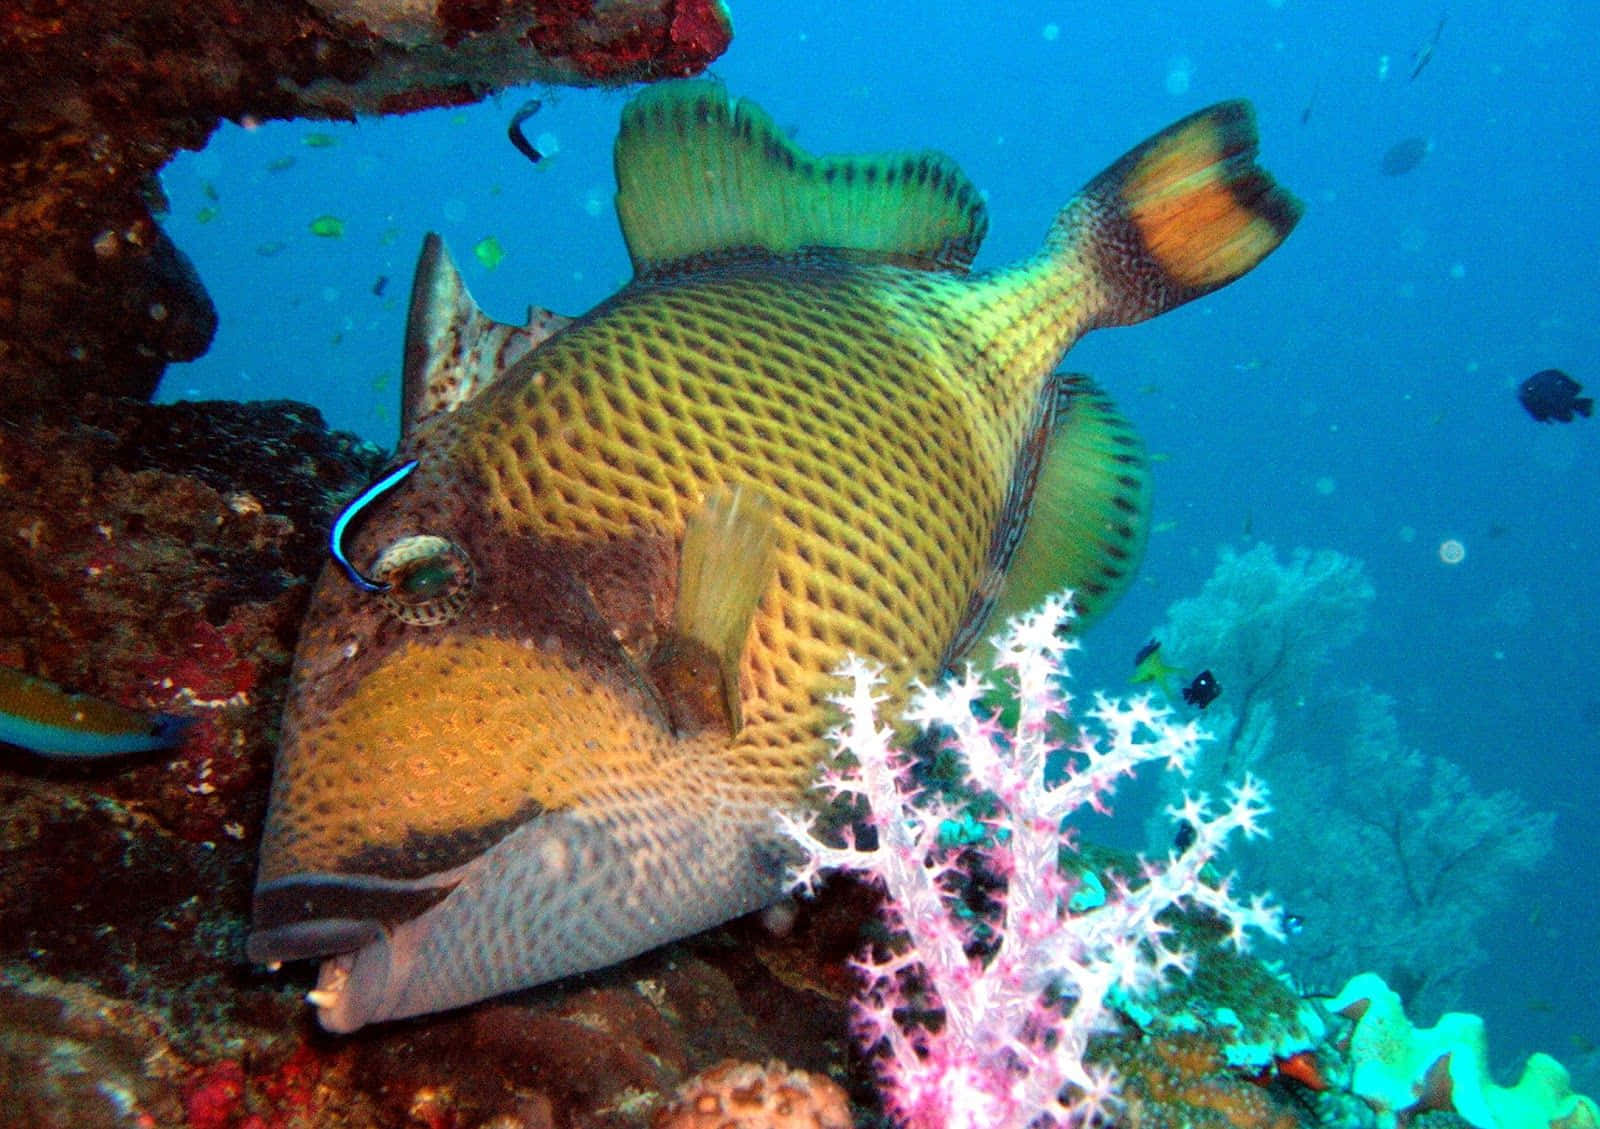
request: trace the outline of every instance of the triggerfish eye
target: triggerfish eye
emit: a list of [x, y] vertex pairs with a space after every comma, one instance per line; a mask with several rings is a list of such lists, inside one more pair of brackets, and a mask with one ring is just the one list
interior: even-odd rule
[[417, 626], [435, 626], [453, 621], [464, 608], [473, 584], [474, 576], [471, 561], [461, 549], [446, 539], [432, 535], [412, 535], [395, 542], [382, 552], [373, 567], [374, 578], [381, 585], [380, 598], [392, 613], [403, 622]]

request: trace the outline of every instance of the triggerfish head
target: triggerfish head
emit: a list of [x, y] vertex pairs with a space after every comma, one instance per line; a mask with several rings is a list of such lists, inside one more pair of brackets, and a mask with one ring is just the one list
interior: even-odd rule
[[1071, 585], [1084, 614], [1098, 612], [1126, 586], [1143, 550], [1149, 489], [1142, 445], [1097, 388], [1056, 365], [1085, 330], [1140, 321], [1218, 288], [1256, 266], [1293, 228], [1300, 205], [1256, 165], [1251, 109], [1235, 101], [1192, 114], [1113, 163], [1062, 210], [1038, 255], [988, 274], [968, 271], [988, 221], [978, 192], [949, 159], [932, 152], [819, 158], [799, 150], [764, 112], [706, 80], [650, 87], [625, 107], [616, 147], [617, 209], [636, 275], [621, 291], [577, 319], [534, 310], [525, 325], [495, 324], [477, 311], [437, 236], [427, 238], [416, 275], [405, 350], [402, 440], [389, 471], [341, 515], [297, 652], [261, 857], [249, 953], [260, 962], [325, 957], [312, 1001], [330, 1031], [446, 1009], [616, 962], [776, 901], [787, 862], [773, 812], [805, 803], [830, 723], [831, 672], [852, 651], [887, 666], [893, 694], [968, 657], [987, 626]]

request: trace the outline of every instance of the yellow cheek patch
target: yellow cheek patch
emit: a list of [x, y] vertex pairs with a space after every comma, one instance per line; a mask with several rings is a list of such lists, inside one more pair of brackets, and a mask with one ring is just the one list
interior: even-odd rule
[[618, 685], [556, 650], [485, 637], [450, 637], [406, 647], [368, 675], [340, 705], [323, 718], [304, 718], [279, 759], [275, 815], [284, 852], [274, 858], [276, 873], [340, 869], [340, 863], [404, 843], [472, 836], [474, 831], [541, 810], [562, 810], [605, 791], [634, 787], [657, 774], [672, 742], [637, 692]]

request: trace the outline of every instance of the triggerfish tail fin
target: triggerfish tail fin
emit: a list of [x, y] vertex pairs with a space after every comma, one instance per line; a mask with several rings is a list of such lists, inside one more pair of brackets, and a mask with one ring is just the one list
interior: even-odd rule
[[0, 741], [53, 757], [100, 757], [149, 751], [177, 745], [192, 719], [156, 712], [138, 711], [82, 694], [72, 693], [50, 681], [10, 668], [0, 668]]
[[740, 715], [739, 670], [754, 613], [774, 571], [777, 541], [773, 505], [752, 486], [714, 488], [687, 523], [681, 551], [673, 632], [653, 650], [647, 666], [648, 675], [661, 698], [675, 733], [682, 737], [715, 725], [737, 734], [743, 720]]
[[427, 234], [415, 273], [404, 347], [402, 406], [404, 438], [409, 438], [422, 422], [453, 411], [468, 401], [523, 356], [570, 323], [571, 319], [539, 308], [530, 308], [526, 325], [517, 326], [496, 322], [480, 313], [439, 235]]
[[965, 271], [987, 230], [987, 214], [980, 193], [948, 156], [929, 151], [857, 156], [813, 156], [795, 145], [763, 110], [749, 101], [733, 101], [719, 83], [701, 80], [658, 85], [641, 93], [625, 108], [615, 148], [618, 216], [638, 278], [650, 278], [740, 254], [796, 255], [815, 248], [913, 267]]
[[1144, 320], [1215, 290], [1247, 273], [1281, 243], [1301, 217], [1302, 204], [1255, 162], [1258, 146], [1253, 110], [1246, 101], [1229, 101], [1204, 109], [1168, 127], [1123, 156], [1093, 180], [1059, 216], [1047, 242], [1046, 255], [1086, 266], [1097, 281], [1102, 306], [1094, 312], [1097, 325], [1124, 325]]

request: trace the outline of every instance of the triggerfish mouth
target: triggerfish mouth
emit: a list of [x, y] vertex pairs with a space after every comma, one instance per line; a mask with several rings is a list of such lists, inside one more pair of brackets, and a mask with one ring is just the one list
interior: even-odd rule
[[1087, 329], [1140, 322], [1222, 286], [1256, 266], [1295, 226], [1300, 205], [1255, 164], [1256, 137], [1249, 105], [1230, 101], [1189, 116], [1121, 157], [1065, 206], [1036, 256], [985, 274], [968, 270], [988, 223], [978, 190], [947, 157], [930, 152], [818, 157], [798, 149], [763, 111], [704, 80], [651, 87], [626, 106], [615, 148], [616, 208], [636, 273], [623, 289], [580, 318], [533, 310], [524, 326], [495, 323], [476, 310], [438, 237], [427, 238], [415, 278], [405, 350], [402, 439], [389, 470], [341, 514], [296, 657], [262, 850], [249, 953], [259, 962], [324, 958], [312, 1001], [329, 1031], [433, 1012], [614, 963], [771, 903], [783, 893], [786, 858], [773, 812], [803, 804], [825, 744], [833, 670], [852, 651], [886, 665], [894, 694], [969, 657], [988, 626], [1070, 585], [1085, 616], [1101, 610], [1127, 585], [1144, 547], [1149, 492], [1142, 444], [1088, 379], [1056, 371], [1063, 354]]

